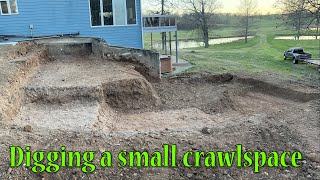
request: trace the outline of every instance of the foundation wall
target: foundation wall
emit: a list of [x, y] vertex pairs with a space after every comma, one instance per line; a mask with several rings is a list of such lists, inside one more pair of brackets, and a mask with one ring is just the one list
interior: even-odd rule
[[37, 43], [46, 45], [48, 47], [49, 57], [59, 58], [59, 56], [67, 55], [82, 56], [92, 54], [100, 58], [105, 59], [119, 61], [123, 61], [130, 62], [145, 66], [148, 70], [148, 75], [155, 78], [160, 79], [161, 75], [161, 71], [160, 54], [156, 52], [148, 50], [132, 48], [113, 46], [108, 45], [105, 41], [99, 38], [90, 38], [83, 37], [79, 38], [56, 38], [40, 40], [37, 40]]
[[149, 70], [149, 75], [156, 78], [160, 78], [161, 77], [160, 64], [160, 54], [149, 50], [139, 49], [130, 48], [114, 46], [110, 46], [106, 45], [103, 41], [96, 39], [94, 39], [92, 43], [92, 53], [103, 58], [111, 59], [119, 61], [127, 61], [142, 64], [148, 68]]

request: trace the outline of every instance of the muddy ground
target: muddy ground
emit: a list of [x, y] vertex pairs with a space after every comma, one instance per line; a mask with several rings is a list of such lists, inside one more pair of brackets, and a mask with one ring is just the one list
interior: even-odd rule
[[[135, 70], [135, 65], [126, 62], [102, 61], [91, 55], [84, 57], [64, 57], [60, 59], [50, 59], [40, 52], [41, 46], [28, 51], [33, 55], [10, 48], [2, 48], [0, 54], [2, 115], [0, 121], [0, 179], [320, 179], [320, 88], [269, 79], [231, 75], [185, 74], [172, 78], [149, 82]], [[115, 163], [113, 168], [102, 168], [98, 166], [96, 172], [89, 174], [82, 173], [80, 168], [62, 168], [58, 173], [52, 174], [45, 173], [35, 174], [27, 167], [9, 168], [9, 146], [32, 146], [32, 149], [45, 151], [58, 150], [62, 146], [66, 146], [69, 151], [94, 151], [98, 154], [108, 150], [115, 155], [122, 150], [154, 152], [161, 149], [163, 144], [176, 144], [178, 149], [178, 168], [117, 168]], [[303, 155], [303, 166], [299, 168], [262, 168], [260, 173], [253, 173], [253, 168], [185, 168], [181, 163], [181, 154], [187, 151], [234, 151], [236, 144], [242, 144], [246, 150], [259, 151], [301, 151]], [[29, 71], [17, 72], [27, 66]], [[37, 60], [29, 57], [38, 56]], [[96, 158], [96, 164], [100, 164]]]

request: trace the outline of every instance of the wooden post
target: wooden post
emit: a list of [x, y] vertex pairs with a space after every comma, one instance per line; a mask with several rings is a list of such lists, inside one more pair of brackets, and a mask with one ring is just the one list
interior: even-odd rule
[[320, 38], [319, 40], [319, 59], [320, 57]]
[[171, 45], [172, 39], [172, 35], [170, 31], [169, 33], [169, 41], [170, 53], [171, 57], [172, 55], [172, 43]]
[[[162, 38], [162, 49], [163, 51], [165, 47], [166, 48], [165, 33], [164, 32], [161, 33], [162, 35], [161, 34]], [[161, 15], [164, 15], [165, 14], [164, 7], [164, 0], [161, 0]], [[164, 17], [160, 17], [159, 20], [160, 23], [162, 21], [160, 20]], [[161, 24], [160, 25], [161, 27]]]
[[167, 43], [167, 39], [166, 32], [164, 37], [165, 37], [164, 41], [165, 39], [165, 54], [168, 55]]
[[153, 50], [153, 34], [151, 32], [151, 50]]
[[175, 31], [176, 41], [176, 63], [178, 64], [179, 63], [178, 56], [178, 31]]

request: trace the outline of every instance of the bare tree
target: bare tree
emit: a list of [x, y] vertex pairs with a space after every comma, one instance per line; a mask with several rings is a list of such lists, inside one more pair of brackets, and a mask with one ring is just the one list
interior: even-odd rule
[[282, 10], [283, 13], [282, 18], [284, 23], [293, 27], [295, 27], [296, 32], [297, 30], [297, 35], [298, 39], [301, 34], [301, 30], [308, 24], [308, 15], [306, 7], [306, 1], [308, 0], [278, 0], [276, 6], [278, 9]]
[[[152, 7], [152, 9], [148, 11], [153, 14], [159, 14], [163, 15], [170, 14], [170, 13], [173, 9], [171, 8], [175, 7], [176, 2], [175, 4], [174, 0], [147, 0], [147, 1], [149, 5], [147, 6]], [[166, 36], [167, 38], [166, 32], [162, 32], [161, 34], [162, 44], [162, 49], [163, 51], [166, 47]]]
[[[320, 0], [306, 0], [307, 4], [307, 9], [311, 15], [312, 22], [311, 23], [314, 21], [315, 21], [316, 25], [316, 40], [320, 34], [319, 35], [320, 18]], [[319, 42], [319, 59], [320, 57], [320, 40]]]
[[241, 25], [242, 33], [244, 33], [245, 39], [245, 43], [249, 42], [248, 41], [248, 37], [250, 32], [249, 31], [253, 23], [253, 17], [256, 12], [257, 2], [257, 0], [241, 0], [240, 9], [241, 20], [240, 21]]
[[311, 20], [308, 26], [308, 27], [313, 23], [317, 24], [316, 25], [316, 39], [318, 39], [319, 32], [320, 20], [320, 0], [306, 0], [306, 8], [307, 10], [310, 14], [310, 20]]
[[173, 0], [144, 0], [147, 7], [147, 12], [150, 14], [171, 14], [177, 7], [177, 2]]
[[217, 9], [218, 9], [219, 5], [217, 0], [182, 0], [183, 3], [187, 12], [190, 13], [190, 18], [192, 18], [192, 22], [195, 23], [201, 33], [201, 38], [202, 38], [205, 45], [205, 49], [209, 47], [209, 30], [212, 26], [213, 24], [211, 21], [212, 18]]

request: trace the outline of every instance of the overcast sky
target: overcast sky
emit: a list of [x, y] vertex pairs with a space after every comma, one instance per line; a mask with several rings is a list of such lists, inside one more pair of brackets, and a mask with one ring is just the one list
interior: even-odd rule
[[[240, 0], [219, 0], [219, 1], [223, 6], [220, 10], [220, 12], [235, 13], [236, 13], [239, 8], [240, 4]], [[267, 14], [268, 13], [273, 13], [276, 11], [273, 7], [274, 3], [275, 5], [276, 0], [257, 0], [258, 2], [258, 7], [257, 9], [259, 13]], [[148, 4], [148, 0], [142, 0], [143, 9], [146, 10], [149, 8]]]

